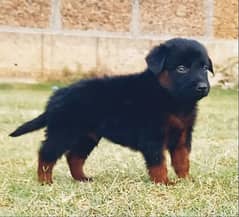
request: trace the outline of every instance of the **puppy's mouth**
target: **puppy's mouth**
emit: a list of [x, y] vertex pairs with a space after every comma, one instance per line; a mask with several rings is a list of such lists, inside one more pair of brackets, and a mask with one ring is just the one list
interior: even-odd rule
[[196, 92], [195, 95], [197, 100], [203, 99], [202, 98], [207, 96], [209, 92], [210, 91], [205, 91], [201, 92]]
[[192, 87], [190, 88], [186, 88], [180, 91], [180, 89], [175, 95], [174, 93], [174, 97], [184, 101], [197, 101], [205, 97], [209, 94], [209, 89], [201, 91], [196, 91], [194, 87], [193, 89]]

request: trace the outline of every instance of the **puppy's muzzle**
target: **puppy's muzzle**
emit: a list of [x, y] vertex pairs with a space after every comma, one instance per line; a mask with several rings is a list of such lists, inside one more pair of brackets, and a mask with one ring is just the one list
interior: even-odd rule
[[203, 82], [199, 82], [196, 86], [195, 89], [198, 94], [202, 96], [206, 96], [207, 95], [209, 91], [209, 87], [207, 83]]

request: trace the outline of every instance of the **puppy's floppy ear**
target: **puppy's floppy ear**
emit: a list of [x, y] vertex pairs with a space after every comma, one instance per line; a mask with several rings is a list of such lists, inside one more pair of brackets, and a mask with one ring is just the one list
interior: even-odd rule
[[208, 71], [209, 69], [210, 73], [211, 71], [214, 76], [214, 73], [212, 61], [210, 58], [211, 57], [208, 57], [209, 65]]
[[153, 48], [145, 59], [149, 69], [155, 74], [157, 75], [159, 73], [163, 70], [165, 61], [167, 56], [167, 46], [166, 48], [165, 44], [160, 44], [162, 45]]

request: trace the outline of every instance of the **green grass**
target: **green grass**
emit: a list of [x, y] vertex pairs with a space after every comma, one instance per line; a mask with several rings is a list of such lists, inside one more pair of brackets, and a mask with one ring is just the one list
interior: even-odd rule
[[[114, 145], [103, 139], [90, 156], [85, 169], [87, 174], [94, 177], [94, 183], [79, 183], [72, 180], [64, 158], [59, 161], [54, 170], [54, 184], [50, 186], [42, 186], [37, 183], [36, 171], [37, 161], [37, 152], [40, 142], [43, 138], [43, 130], [14, 139], [7, 136], [15, 127], [41, 113], [48, 98], [51, 93], [51, 84], [45, 85], [0, 85], [0, 145], [1, 149], [0, 166], [0, 216], [134, 216], [238, 216], [238, 124], [238, 99], [236, 90], [228, 90], [212, 89], [210, 96], [200, 102], [198, 119], [194, 133], [191, 158], [191, 180], [180, 181], [174, 186], [165, 186], [152, 184], [149, 180], [145, 167], [143, 159], [141, 155], [126, 148]], [[173, 180], [178, 180], [170, 167], [168, 176]]]

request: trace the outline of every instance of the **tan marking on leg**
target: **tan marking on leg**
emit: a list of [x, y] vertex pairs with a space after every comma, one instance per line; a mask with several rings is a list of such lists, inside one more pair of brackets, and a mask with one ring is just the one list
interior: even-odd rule
[[169, 180], [167, 176], [167, 168], [165, 163], [161, 163], [163, 164], [153, 166], [148, 168], [148, 172], [151, 180], [152, 181], [156, 183], [169, 184]]
[[70, 171], [72, 176], [75, 180], [82, 181], [92, 181], [92, 179], [85, 176], [85, 175], [83, 171], [83, 166], [85, 162], [85, 159], [79, 157], [79, 156], [69, 153], [66, 155], [68, 166], [69, 164]]
[[38, 171], [37, 169], [38, 176], [38, 181], [43, 184], [51, 184], [53, 183], [52, 178], [52, 171], [55, 164], [55, 162], [50, 162], [52, 163], [46, 162], [44, 162], [39, 156], [38, 165]]
[[188, 177], [189, 173], [189, 169], [190, 165], [189, 160], [189, 154], [188, 150], [184, 147], [182, 147], [175, 149], [171, 154], [172, 162], [172, 166], [173, 166], [176, 173], [179, 178], [184, 178]]
[[190, 165], [189, 160], [189, 152], [187, 148], [186, 147], [186, 130], [184, 130], [181, 135], [179, 139], [179, 142], [177, 146], [171, 153], [172, 165], [178, 177], [183, 178], [184, 178], [188, 177], [189, 173], [189, 169]]

